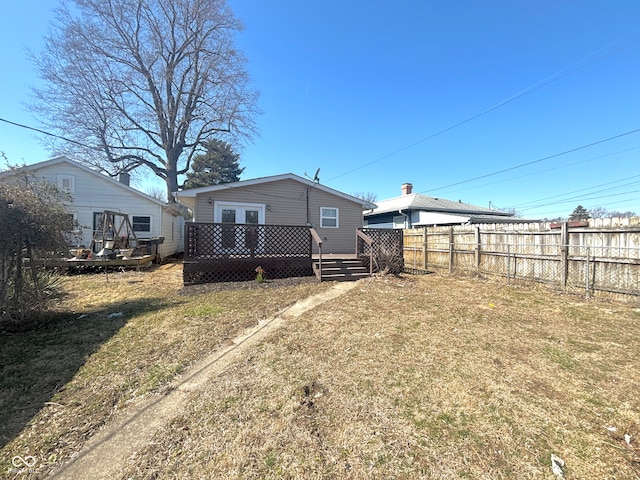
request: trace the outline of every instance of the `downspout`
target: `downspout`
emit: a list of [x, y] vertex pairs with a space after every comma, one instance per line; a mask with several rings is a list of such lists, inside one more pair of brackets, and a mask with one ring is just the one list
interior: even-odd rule
[[402, 212], [402, 209], [399, 209], [399, 211], [400, 215], [404, 216], [406, 220], [405, 221], [406, 228], [409, 229], [411, 228], [411, 222], [410, 217], [409, 215]]

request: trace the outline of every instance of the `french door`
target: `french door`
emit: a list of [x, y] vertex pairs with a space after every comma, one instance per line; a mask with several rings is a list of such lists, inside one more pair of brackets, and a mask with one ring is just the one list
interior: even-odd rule
[[227, 253], [244, 254], [261, 249], [262, 240], [254, 228], [238, 227], [238, 225], [245, 225], [249, 226], [254, 225], [264, 224], [265, 208], [263, 204], [247, 204], [232, 202], [215, 202], [214, 221], [217, 223], [222, 223], [222, 233], [221, 246], [223, 251]]

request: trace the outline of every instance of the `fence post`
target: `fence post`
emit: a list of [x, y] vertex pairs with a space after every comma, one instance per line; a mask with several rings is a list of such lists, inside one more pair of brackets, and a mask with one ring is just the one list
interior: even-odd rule
[[427, 231], [428, 227], [426, 226], [424, 227], [423, 240], [423, 268], [425, 272], [427, 270], [428, 262], [427, 256], [428, 254], [428, 247], [427, 243], [428, 239]]
[[[417, 247], [415, 242], [413, 239], [413, 235], [411, 243], [413, 252], [413, 271], [415, 274], [418, 270], [417, 263]], [[404, 252], [404, 248], [403, 246], [403, 250]], [[409, 231], [408, 229], [407, 232]]]
[[449, 230], [449, 271], [450, 275], [453, 271], [454, 261], [454, 230], [452, 225]]
[[481, 240], [480, 227], [476, 225], [475, 230], [475, 259], [476, 269], [479, 273], [480, 270], [481, 258]]
[[569, 251], [568, 230], [568, 226], [567, 222], [563, 222], [561, 226], [560, 237], [560, 260], [561, 270], [560, 274], [561, 288], [565, 291], [567, 285], [569, 265]]
[[587, 299], [589, 298], [590, 282], [590, 248], [588, 245], [586, 248], [586, 257], [585, 278], [585, 298]]
[[511, 260], [510, 249], [510, 245], [511, 244], [507, 243], [507, 274], [508, 284], [510, 284], [510, 264]]

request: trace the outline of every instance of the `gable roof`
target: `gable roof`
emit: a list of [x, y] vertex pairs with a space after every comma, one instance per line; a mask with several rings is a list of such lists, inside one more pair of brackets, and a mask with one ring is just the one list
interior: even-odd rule
[[[40, 169], [54, 166], [62, 163], [66, 163], [93, 175], [104, 181], [110, 182], [115, 185], [135, 195], [139, 196], [160, 206], [167, 207], [168, 204], [150, 195], [146, 194], [115, 179], [103, 174], [67, 157], [62, 155], [40, 162], [25, 166], [26, 170], [32, 170], [36, 171]], [[0, 176], [11, 175], [11, 172], [0, 172]]]
[[377, 201], [377, 208], [365, 213], [365, 217], [380, 214], [392, 212], [397, 212], [401, 210], [426, 211], [434, 212], [470, 214], [494, 217], [496, 216], [513, 217], [513, 214], [494, 210], [469, 204], [449, 200], [416, 193], [395, 197], [387, 200]]
[[377, 205], [364, 200], [347, 194], [291, 173], [262, 177], [253, 179], [215, 185], [206, 186], [178, 191], [173, 193], [176, 199], [185, 198], [194, 198], [201, 194], [217, 192], [235, 188], [239, 188], [257, 185], [284, 180], [293, 180], [308, 186], [359, 204], [365, 209], [372, 209]]

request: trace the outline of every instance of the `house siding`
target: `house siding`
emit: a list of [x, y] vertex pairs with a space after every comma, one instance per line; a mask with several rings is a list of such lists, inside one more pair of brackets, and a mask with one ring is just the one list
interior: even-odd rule
[[[276, 181], [247, 186], [233, 187], [218, 191], [199, 194], [196, 199], [196, 222], [214, 222], [214, 206], [217, 201], [260, 204], [268, 206], [265, 211], [265, 223], [275, 225], [312, 225], [324, 241], [323, 252], [330, 253], [353, 253], [355, 248], [355, 230], [363, 226], [362, 209], [360, 204], [291, 179], [285, 179]], [[339, 208], [339, 228], [320, 228], [320, 207]]]
[[178, 252], [183, 252], [184, 246], [184, 217], [174, 215], [169, 212], [164, 212], [164, 220], [162, 224], [161, 236], [164, 237], [164, 241], [162, 245], [159, 246], [158, 250], [161, 257], [162, 258], [173, 255]]
[[94, 213], [99, 213], [108, 210], [127, 214], [131, 222], [133, 216], [141, 216], [150, 217], [150, 232], [136, 232], [138, 238], [145, 239], [161, 236], [165, 236], [165, 241], [158, 249], [158, 254], [162, 258], [183, 250], [182, 235], [182, 217], [176, 216], [169, 212], [163, 211], [163, 206], [154, 202], [150, 199], [112, 181], [100, 174], [87, 171], [67, 161], [61, 161], [50, 165], [40, 167], [36, 164], [29, 167], [35, 176], [56, 184], [61, 175], [74, 178], [75, 190], [70, 193], [74, 200], [68, 207], [69, 211], [73, 212], [80, 226], [80, 234], [73, 240], [82, 245], [89, 246], [93, 238], [93, 223]]

